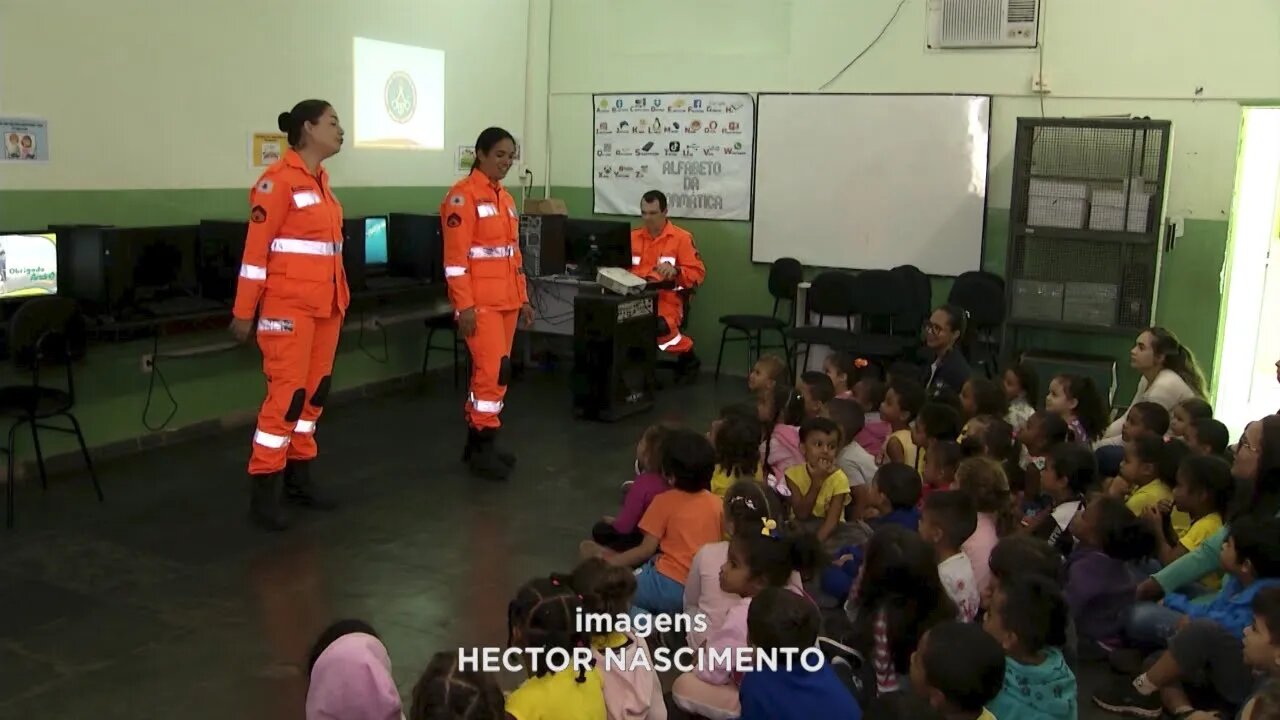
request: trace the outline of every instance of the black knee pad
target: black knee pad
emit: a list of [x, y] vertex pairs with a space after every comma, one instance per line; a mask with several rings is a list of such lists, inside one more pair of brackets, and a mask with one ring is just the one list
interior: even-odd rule
[[285, 415], [285, 420], [289, 422], [294, 422], [299, 419], [302, 411], [306, 393], [305, 389], [299, 388], [293, 393], [289, 407]]
[[507, 386], [511, 380], [512, 370], [511, 360], [509, 356], [504, 356], [501, 358], [498, 376], [498, 384], [501, 386]]
[[657, 333], [658, 337], [663, 337], [671, 333], [670, 326], [665, 318], [659, 317], [658, 320], [658, 328]]
[[323, 407], [329, 391], [332, 377], [327, 375], [320, 380], [310, 402], [313, 407]]

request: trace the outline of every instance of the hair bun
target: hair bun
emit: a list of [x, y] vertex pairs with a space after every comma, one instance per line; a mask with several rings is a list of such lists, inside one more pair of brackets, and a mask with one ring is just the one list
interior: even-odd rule
[[292, 125], [292, 114], [289, 112], [283, 112], [278, 115], [278, 129], [282, 132], [289, 133]]

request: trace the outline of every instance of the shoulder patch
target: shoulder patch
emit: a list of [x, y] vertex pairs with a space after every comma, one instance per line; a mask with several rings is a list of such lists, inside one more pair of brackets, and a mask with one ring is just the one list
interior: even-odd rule
[[257, 184], [256, 189], [259, 192], [266, 194], [271, 193], [274, 187], [273, 182], [269, 179], [265, 179]]
[[448, 203], [453, 206], [461, 206], [465, 205], [465, 197], [461, 194], [454, 194], [448, 199]]
[[462, 221], [460, 216], [456, 213], [451, 213], [446, 220], [446, 226], [450, 228], [455, 228], [460, 226]]
[[251, 215], [251, 222], [260, 224], [266, 221], [267, 215], [265, 208], [260, 205], [257, 205], [252, 208]]

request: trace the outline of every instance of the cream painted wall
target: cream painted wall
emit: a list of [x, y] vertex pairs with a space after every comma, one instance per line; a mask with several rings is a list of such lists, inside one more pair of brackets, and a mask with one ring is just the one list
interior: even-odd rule
[[[1161, 0], [1043, 0], [1043, 71], [1051, 89], [1043, 110], [1050, 116], [1138, 115], [1174, 121], [1175, 131], [1169, 214], [1225, 221], [1230, 211], [1241, 101], [1280, 97], [1280, 4], [1274, 0]], [[552, 18], [551, 109], [552, 184], [591, 186], [591, 92], [707, 90], [816, 92], [876, 36], [897, 7], [897, 0], [658, 0], [637, 4], [584, 0], [555, 0]], [[1042, 58], [1033, 50], [938, 52], [926, 50], [926, 0], [907, 0], [898, 17], [876, 46], [826, 90], [830, 92], [968, 92], [994, 95], [989, 206], [1008, 207], [1016, 117], [1040, 114], [1040, 99], [1028, 91]]]
[[275, 116], [306, 96], [331, 100], [345, 123], [351, 120], [353, 35], [446, 51], [445, 151], [347, 149], [328, 163], [336, 184], [346, 186], [447, 186], [453, 182], [454, 146], [472, 143], [480, 130], [496, 123], [522, 137], [526, 113], [525, 92], [531, 0], [227, 0], [0, 0], [0, 113], [44, 116], [50, 121], [52, 162], [43, 166], [0, 165], [0, 188], [29, 190], [222, 188], [250, 186], [258, 173], [248, 166], [247, 143], [251, 131], [275, 131]]

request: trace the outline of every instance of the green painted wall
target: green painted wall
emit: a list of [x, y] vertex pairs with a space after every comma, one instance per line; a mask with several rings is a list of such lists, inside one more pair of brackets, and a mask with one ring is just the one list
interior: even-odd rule
[[[1172, 328], [1206, 365], [1211, 369], [1217, 333], [1218, 310], [1222, 300], [1219, 283], [1228, 237], [1226, 221], [1187, 220], [1185, 234], [1172, 253], [1166, 254], [1162, 272], [1157, 322]], [[689, 332], [696, 339], [705, 362], [714, 360], [721, 330], [717, 318], [728, 313], [768, 313], [773, 305], [766, 289], [768, 266], [750, 262], [750, 222], [696, 221], [679, 222], [693, 233], [708, 269], [708, 279], [694, 301]], [[1019, 347], [1075, 351], [1115, 357], [1120, 362], [1117, 401], [1127, 403], [1138, 380], [1126, 365], [1133, 338], [1087, 333], [1024, 331], [1019, 335]], [[1008, 209], [993, 208], [988, 210], [983, 268], [1003, 275], [1008, 241]], [[591, 188], [559, 186], [551, 188], [553, 196], [565, 200], [572, 216], [592, 216], [593, 196]], [[745, 349], [740, 343], [726, 351], [725, 370], [745, 374]], [[942, 303], [952, 283], [950, 278], [933, 278], [934, 304]]]
[[[193, 223], [203, 218], [232, 218], [244, 215], [248, 193], [242, 189], [143, 191], [21, 191], [0, 193], [0, 228], [37, 229], [52, 223], [105, 223], [125, 226]], [[1226, 222], [1187, 220], [1186, 235], [1166, 258], [1162, 276], [1158, 321], [1175, 329], [1201, 358], [1212, 358], [1221, 299], [1219, 281], [1227, 240]], [[684, 223], [695, 235], [710, 274], [695, 302], [690, 330], [706, 360], [713, 362], [720, 332], [718, 317], [731, 312], [769, 312], [772, 303], [765, 289], [767, 266], [750, 262], [750, 223], [694, 221]], [[92, 446], [148, 435], [141, 418], [152, 376], [140, 372], [140, 356], [152, 350], [150, 340], [94, 346], [87, 361], [77, 369], [80, 417]], [[252, 413], [261, 400], [263, 385], [257, 351], [249, 348], [210, 356], [162, 362], [161, 369], [179, 405], [169, 429], [200, 422]], [[412, 373], [421, 363], [425, 337], [420, 324], [411, 322], [389, 327], [386, 362], [375, 360], [361, 348], [358, 332], [343, 334], [334, 381], [342, 389]], [[388, 187], [380, 188], [341, 188], [337, 191], [348, 215], [393, 212], [432, 212], [447, 189], [442, 187]], [[1123, 360], [1132, 339], [1099, 335], [1040, 332], [1023, 334], [1020, 345], [1106, 354]], [[989, 212], [984, 267], [997, 273], [1003, 271], [1008, 228], [1008, 211], [996, 208]], [[552, 195], [565, 199], [573, 216], [592, 216], [591, 188], [555, 187]], [[222, 340], [221, 332], [163, 339], [161, 350]], [[148, 421], [154, 424], [162, 420], [170, 407], [157, 381]], [[737, 375], [746, 372], [741, 344], [726, 354], [726, 370]], [[1126, 402], [1136, 380], [1123, 366], [1118, 399]], [[366, 332], [363, 343], [370, 353], [381, 356], [381, 337]], [[933, 279], [935, 304], [947, 296], [950, 279]], [[10, 367], [0, 368], [0, 382], [24, 382]], [[61, 436], [45, 441], [52, 452], [70, 449]], [[432, 366], [445, 365], [445, 353], [435, 353]]]

